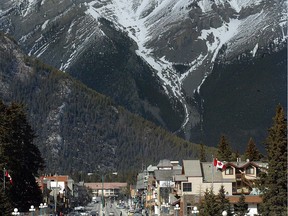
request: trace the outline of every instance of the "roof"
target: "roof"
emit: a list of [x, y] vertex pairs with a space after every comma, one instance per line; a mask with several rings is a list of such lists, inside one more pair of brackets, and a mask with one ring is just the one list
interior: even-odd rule
[[236, 180], [234, 179], [223, 179], [222, 174], [222, 172], [218, 170], [213, 166], [212, 162], [202, 162], [201, 165], [203, 176], [203, 181], [206, 182], [212, 182], [212, 181], [216, 183], [217, 182], [232, 182]]
[[42, 176], [40, 177], [44, 180], [57, 181], [62, 182], [66, 182], [70, 179], [68, 175], [56, 175], [54, 176]]
[[[148, 174], [144, 172], [145, 173], [138, 173], [137, 177], [136, 188], [137, 189], [144, 189], [147, 185], [148, 179]], [[146, 184], [145, 181], [145, 179], [146, 180]], [[146, 177], [147, 177], [146, 179], [145, 178]]]
[[[261, 196], [257, 195], [245, 195], [245, 203], [262, 203], [262, 199]], [[239, 201], [240, 195], [236, 195], [232, 196], [226, 196], [227, 199], [228, 197], [229, 202], [235, 204], [233, 203], [238, 203]]]
[[157, 166], [148, 165], [150, 166], [147, 167], [147, 171], [150, 172], [155, 172], [153, 171], [157, 170]]
[[174, 177], [174, 181], [177, 182], [183, 182], [187, 181], [187, 177], [184, 175], [175, 175]]
[[202, 175], [200, 163], [200, 160], [183, 160], [183, 168], [185, 176], [194, 177], [201, 177]]
[[173, 176], [182, 174], [180, 169], [173, 169], [171, 170], [156, 170], [154, 171], [156, 180], [159, 181], [168, 181], [173, 179]]
[[[117, 189], [125, 187], [127, 187], [127, 183], [117, 182], [104, 182], [103, 185], [103, 189]], [[85, 186], [92, 189], [93, 190], [97, 190], [102, 189], [102, 182], [95, 182], [93, 183], [84, 183], [84, 187]]]
[[171, 161], [167, 159], [162, 159], [164, 160], [160, 160], [157, 166], [159, 168], [167, 167], [172, 168], [173, 166], [171, 163]]
[[268, 164], [268, 163], [261, 162], [257, 161], [251, 161], [247, 160], [249, 161], [239, 162], [228, 162], [227, 161], [226, 166], [232, 166], [236, 168], [245, 168], [249, 166], [250, 165], [255, 166], [253, 167], [266, 168]]

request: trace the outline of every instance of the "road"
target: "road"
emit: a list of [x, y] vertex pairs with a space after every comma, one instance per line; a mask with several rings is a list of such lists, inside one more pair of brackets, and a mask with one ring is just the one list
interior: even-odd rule
[[[113, 212], [115, 216], [121, 216], [121, 212], [122, 212], [122, 216], [128, 216], [128, 213], [126, 209], [121, 209], [117, 208], [115, 204], [108, 201], [105, 206], [103, 210], [103, 214], [104, 212], [105, 216], [109, 216], [109, 213]], [[84, 208], [89, 212], [94, 211], [98, 212], [100, 216], [101, 216], [102, 209], [102, 205], [99, 201], [99, 203], [91, 203], [87, 206]]]

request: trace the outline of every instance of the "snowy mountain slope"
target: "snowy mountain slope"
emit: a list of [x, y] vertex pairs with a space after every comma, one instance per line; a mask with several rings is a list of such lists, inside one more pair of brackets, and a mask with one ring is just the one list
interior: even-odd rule
[[[155, 78], [169, 99], [173, 101], [177, 100], [182, 104], [184, 113], [181, 113], [182, 123], [179, 127], [180, 131], [184, 130], [186, 139], [191, 139], [191, 130], [201, 123], [201, 107], [195, 99], [195, 92], [201, 95], [201, 87], [213, 69], [215, 62], [229, 62], [246, 52], [250, 53], [251, 58], [256, 57], [259, 50], [264, 50], [272, 43], [277, 47], [283, 46], [287, 38], [287, 0], [162, 0], [77, 0], [72, 1], [68, 0], [55, 1], [51, 0], [2, 0], [0, 7], [0, 29], [14, 36], [28, 54], [37, 56], [52, 65], [68, 72], [72, 70], [87, 52], [89, 48], [93, 47], [93, 52], [97, 52], [98, 59], [105, 55], [108, 46], [115, 46], [114, 36], [108, 35], [104, 32], [105, 24], [100, 20], [104, 19], [111, 21], [111, 27], [117, 29], [120, 34], [127, 34], [137, 46], [136, 51], [137, 55], [154, 70]], [[165, 118], [157, 112], [156, 118], [161, 122], [165, 122]], [[158, 110], [157, 104], [150, 104], [150, 109]], [[85, 58], [97, 58], [92, 56], [86, 56]], [[96, 70], [94, 76], [100, 76]], [[174, 108], [174, 102], [169, 105]], [[93, 62], [100, 62], [94, 59]]]
[[[183, 91], [192, 97], [195, 90], [199, 88], [212, 69], [219, 51], [225, 43], [228, 47], [225, 53], [225, 58], [232, 58], [250, 49], [253, 52], [257, 52], [255, 47], [264, 46], [267, 41], [272, 41], [276, 38], [280, 38], [280, 42], [284, 42], [287, 37], [287, 32], [285, 35], [287, 21], [286, 14], [287, 2], [283, 1], [272, 1], [268, 2], [259, 0], [255, 1], [248, 0], [244, 1], [237, 0], [231, 1], [211, 1], [207, 0], [199, 1], [180, 0], [158, 1], [135, 1], [115, 0], [113, 1], [106, 1], [104, 5], [98, 5], [95, 10], [97, 14], [96, 19], [100, 16], [104, 17], [115, 23], [124, 30], [128, 31], [130, 37], [135, 40], [138, 46], [138, 55], [142, 56], [157, 72], [158, 77], [161, 79], [168, 95], [176, 96], [183, 104], [186, 111], [186, 119], [182, 126], [185, 126], [190, 119], [193, 125], [200, 120], [197, 116], [195, 120], [195, 110], [187, 104], [183, 95]], [[188, 69], [181, 74], [172, 67], [176, 64], [188, 65]], [[189, 113], [194, 113], [194, 118], [189, 117]], [[98, 0], [90, 3], [90, 5], [97, 4]]]

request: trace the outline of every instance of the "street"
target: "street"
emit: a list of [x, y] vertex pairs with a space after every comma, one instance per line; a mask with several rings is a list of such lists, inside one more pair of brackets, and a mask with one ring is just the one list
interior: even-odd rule
[[[99, 215], [100, 216], [107, 216], [111, 215], [116, 216], [128, 216], [128, 211], [127, 209], [123, 209], [117, 208], [117, 206], [109, 201], [108, 202], [107, 201], [103, 210], [101, 202], [96, 203], [92, 202], [88, 204], [85, 208], [85, 212], [87, 212], [89, 216], [93, 214], [90, 213], [98, 213]], [[73, 213], [69, 213], [68, 216], [75, 216], [75, 212], [71, 212]], [[80, 212], [80, 215], [83, 215], [83, 213], [81, 214]]]

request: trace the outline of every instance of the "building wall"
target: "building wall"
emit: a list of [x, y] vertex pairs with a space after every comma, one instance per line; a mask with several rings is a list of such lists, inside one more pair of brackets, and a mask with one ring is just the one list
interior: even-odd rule
[[[188, 182], [182, 182], [181, 185], [182, 191], [182, 195], [199, 195], [203, 196], [206, 190], [206, 189], [210, 189], [212, 187], [212, 183], [211, 182], [207, 183], [203, 183], [203, 178], [201, 177], [188, 177]], [[213, 185], [213, 192], [216, 194], [218, 194], [219, 190], [223, 184], [224, 187], [226, 192], [230, 195], [232, 195], [232, 182], [226, 183], [218, 182], [214, 182]], [[192, 183], [192, 191], [190, 192], [184, 192], [183, 189], [183, 183]]]

